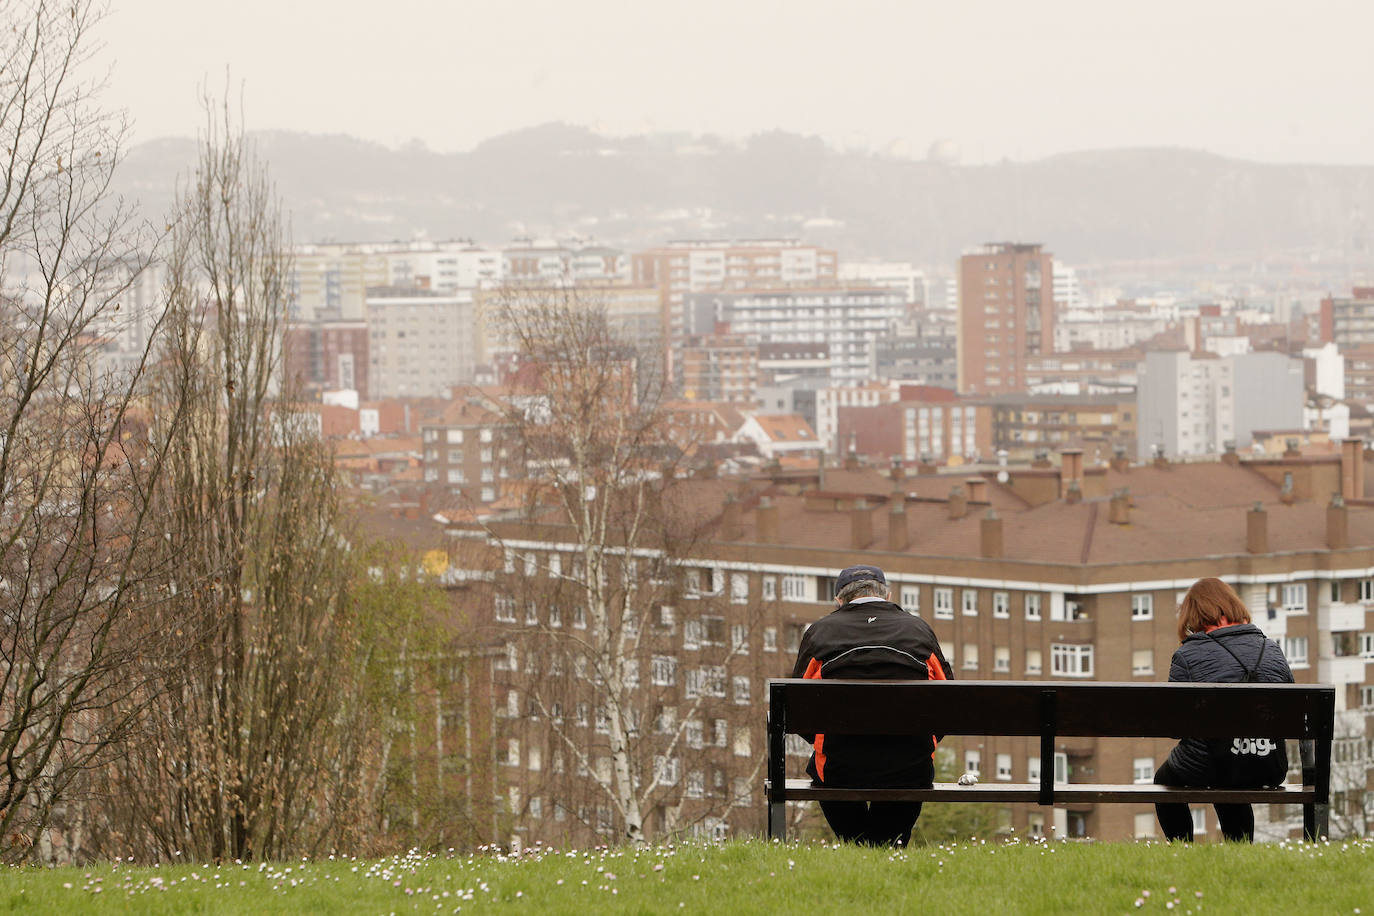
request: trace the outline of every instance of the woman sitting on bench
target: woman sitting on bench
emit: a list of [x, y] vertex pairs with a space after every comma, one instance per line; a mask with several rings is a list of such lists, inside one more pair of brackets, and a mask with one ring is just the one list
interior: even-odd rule
[[[1234, 683], [1246, 682], [1291, 683], [1295, 680], [1280, 646], [1251, 622], [1251, 615], [1234, 590], [1217, 578], [1202, 578], [1191, 586], [1178, 609], [1178, 633], [1181, 643], [1172, 658], [1168, 681]], [[1261, 788], [1282, 785], [1287, 771], [1287, 757], [1283, 741], [1267, 737], [1241, 737], [1221, 739], [1183, 738], [1155, 774], [1154, 783], [1166, 786], [1232, 788]], [[1221, 831], [1226, 840], [1253, 842], [1254, 820], [1251, 804], [1214, 804]], [[1156, 805], [1158, 820], [1167, 840], [1193, 841], [1193, 822], [1187, 803], [1161, 803]]]

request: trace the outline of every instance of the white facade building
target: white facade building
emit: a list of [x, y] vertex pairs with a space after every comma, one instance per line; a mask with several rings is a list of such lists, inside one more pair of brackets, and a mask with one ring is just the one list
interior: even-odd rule
[[842, 262], [838, 269], [840, 281], [858, 281], [864, 284], [901, 291], [908, 305], [924, 305], [927, 300], [927, 287], [925, 273], [906, 262]]

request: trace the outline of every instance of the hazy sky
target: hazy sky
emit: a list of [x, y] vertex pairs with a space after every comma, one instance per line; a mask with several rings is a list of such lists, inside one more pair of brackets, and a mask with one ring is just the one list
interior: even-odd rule
[[250, 127], [350, 134], [395, 146], [416, 137], [439, 151], [464, 150], [495, 134], [558, 119], [614, 133], [672, 130], [740, 137], [772, 127], [821, 136], [835, 145], [923, 156], [934, 139], [953, 139], [968, 162], [1037, 157], [1068, 150], [1141, 145], [1189, 146], [1264, 161], [1374, 163], [1374, 57], [1367, 44], [1374, 31], [1374, 4], [1365, 0], [1158, 0], [1129, 4], [1107, 0], [954, 0], [944, 3], [861, 0], [314, 0], [237, 0], [233, 4], [172, 0], [111, 0], [112, 14], [101, 30], [114, 71], [108, 101], [129, 109], [138, 139], [194, 134], [200, 122], [197, 87], [207, 79], [218, 91], [228, 65]]

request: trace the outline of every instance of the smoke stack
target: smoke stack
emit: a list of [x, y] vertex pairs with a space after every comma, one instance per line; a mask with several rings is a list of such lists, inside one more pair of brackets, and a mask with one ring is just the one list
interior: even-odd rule
[[852, 535], [851, 546], [857, 550], [865, 549], [871, 545], [873, 539], [872, 532], [872, 514], [865, 499], [859, 499], [855, 503], [851, 513], [851, 529]]
[[923, 453], [919, 456], [918, 463], [918, 473], [922, 475], [929, 475], [938, 473], [938, 467], [933, 458], [929, 453]]
[[1076, 483], [1081, 491], [1081, 482], [1083, 475], [1083, 450], [1079, 448], [1066, 448], [1061, 451], [1061, 470], [1060, 474], [1061, 486], [1060, 498], [1066, 498], [1071, 489]]
[[1075, 505], [1082, 502], [1082, 492], [1080, 482], [1077, 478], [1069, 481], [1064, 495], [1064, 499], [1067, 504]]
[[1285, 471], [1283, 475], [1283, 482], [1280, 491], [1280, 501], [1285, 505], [1292, 505], [1296, 500], [1293, 471]]
[[778, 543], [778, 510], [771, 497], [765, 496], [761, 498], [757, 511], [757, 534], [759, 542], [769, 544]]
[[1130, 498], [1128, 489], [1123, 488], [1113, 492], [1109, 504], [1108, 521], [1113, 524], [1125, 525], [1130, 523]]
[[1344, 549], [1349, 546], [1348, 537], [1348, 512], [1344, 499], [1340, 493], [1334, 493], [1326, 514], [1327, 528], [1327, 545], [1329, 549], [1334, 550]]
[[888, 520], [888, 550], [895, 552], [901, 552], [906, 550], [909, 545], [908, 515], [904, 496], [900, 494], [893, 494]]
[[962, 519], [967, 513], [967, 499], [963, 487], [956, 485], [950, 489], [948, 503], [949, 517], [952, 519]]
[[1267, 530], [1267, 514], [1262, 503], [1257, 501], [1247, 513], [1246, 523], [1247, 551], [1253, 554], [1262, 554], [1268, 552]]
[[1035, 469], [1045, 469], [1053, 466], [1049, 459], [1049, 453], [1047, 449], [1039, 448], [1034, 450], [1033, 459], [1030, 466]]
[[982, 476], [974, 476], [966, 479], [965, 483], [967, 490], [969, 502], [983, 502], [987, 501], [987, 482]]
[[990, 508], [980, 523], [980, 541], [981, 555], [986, 558], [998, 558], [1002, 556], [1003, 550], [1003, 523], [994, 510]]
[[1299, 446], [1301, 441], [1297, 438], [1286, 438], [1285, 441], [1286, 448], [1282, 455], [1283, 458], [1297, 458], [1301, 457], [1301, 452]]
[[1112, 470], [1118, 473], [1128, 473], [1130, 466], [1130, 460], [1127, 456], [1125, 448], [1121, 446], [1115, 446], [1113, 457], [1110, 462], [1110, 466]]
[[1240, 458], [1236, 450], [1236, 445], [1234, 440], [1226, 440], [1224, 444], [1224, 452], [1221, 459], [1223, 463], [1233, 467], [1239, 466], [1240, 462]]
[[893, 456], [891, 460], [891, 469], [890, 473], [891, 479], [896, 482], [904, 481], [905, 473], [901, 458], [897, 456]]
[[1342, 440], [1341, 461], [1342, 495], [1345, 500], [1364, 499], [1364, 474], [1363, 441], [1359, 436]]

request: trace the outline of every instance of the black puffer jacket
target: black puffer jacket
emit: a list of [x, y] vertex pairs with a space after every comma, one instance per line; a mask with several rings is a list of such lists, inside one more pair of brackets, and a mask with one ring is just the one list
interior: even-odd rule
[[[1293, 683], [1294, 678], [1280, 646], [1270, 639], [1260, 658], [1261, 646], [1267, 639], [1255, 624], [1239, 624], [1216, 629], [1209, 633], [1196, 633], [1188, 636], [1173, 655], [1168, 680], [1172, 682], [1240, 683], [1246, 680], [1245, 668], [1254, 669], [1258, 659], [1259, 665], [1254, 681], [1268, 683]], [[1168, 757], [1170, 765], [1188, 784], [1220, 786], [1233, 784], [1227, 773], [1219, 773], [1213, 762], [1212, 747], [1206, 739], [1183, 738]], [[1279, 782], [1288, 765], [1281, 742], [1274, 767]]]

